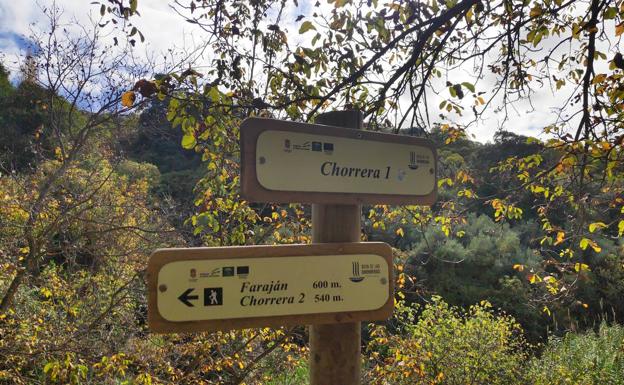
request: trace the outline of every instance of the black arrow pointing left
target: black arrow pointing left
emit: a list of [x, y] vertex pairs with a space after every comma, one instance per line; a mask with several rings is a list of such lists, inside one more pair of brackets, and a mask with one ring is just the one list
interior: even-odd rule
[[187, 306], [190, 307], [194, 307], [194, 305], [188, 300], [196, 300], [199, 298], [198, 295], [190, 295], [190, 293], [192, 293], [194, 289], [193, 288], [189, 288], [177, 298]]

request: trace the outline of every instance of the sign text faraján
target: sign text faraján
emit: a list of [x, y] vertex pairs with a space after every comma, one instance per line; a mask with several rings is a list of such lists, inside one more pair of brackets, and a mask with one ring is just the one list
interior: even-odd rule
[[257, 246], [214, 248], [158, 249], [150, 258], [148, 269], [149, 302], [148, 315], [150, 326], [154, 331], [195, 330], [221, 330], [239, 327], [256, 327], [276, 325], [303, 324], [338, 322], [342, 319], [362, 319], [373, 320], [388, 316], [392, 310], [392, 286], [391, 249], [385, 243], [351, 243], [275, 246], [267, 247]]

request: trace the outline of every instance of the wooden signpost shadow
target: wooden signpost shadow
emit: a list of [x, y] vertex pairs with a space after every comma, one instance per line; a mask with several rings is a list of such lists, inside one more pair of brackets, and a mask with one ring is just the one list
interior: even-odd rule
[[[311, 325], [309, 330], [310, 350], [310, 385], [360, 385], [361, 339], [361, 321], [350, 323]], [[356, 242], [360, 242], [361, 230], [361, 205], [312, 204], [312, 243]], [[361, 129], [363, 119], [361, 111], [334, 111], [319, 115], [316, 119], [316, 123], [350, 128]]]

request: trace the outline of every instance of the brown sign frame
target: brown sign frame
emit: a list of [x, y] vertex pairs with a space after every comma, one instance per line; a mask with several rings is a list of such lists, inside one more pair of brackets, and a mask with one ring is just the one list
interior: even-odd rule
[[[345, 323], [366, 320], [370, 321], [388, 319], [392, 314], [394, 306], [394, 278], [391, 247], [387, 243], [377, 242], [366, 242], [362, 243], [328, 243], [301, 245], [255, 246], [247, 246], [200, 248], [157, 249], [150, 257], [147, 270], [148, 306], [148, 323], [151, 330], [158, 333], [168, 333], [210, 331], [225, 331], [229, 330], [259, 327], [272, 327], [319, 324]], [[261, 317], [175, 322], [164, 319], [159, 313], [157, 304], [158, 274], [161, 268], [170, 262], [197, 260], [218, 259], [259, 258], [327, 255], [352, 255], [354, 254], [374, 254], [382, 256], [387, 262], [390, 276], [388, 288], [389, 293], [387, 302], [380, 308], [375, 310], [347, 312]]]
[[437, 180], [435, 183], [432, 192], [426, 195], [407, 195], [385, 194], [355, 193], [284, 191], [268, 190], [259, 183], [256, 168], [256, 144], [259, 136], [262, 132], [270, 130], [313, 134], [362, 140], [413, 145], [430, 148], [434, 155], [434, 178], [437, 173], [437, 155], [436, 148], [430, 140], [422, 138], [360, 130], [331, 126], [252, 117], [244, 120], [241, 125], [240, 132], [241, 158], [241, 194], [244, 199], [251, 202], [304, 203], [343, 204], [380, 204], [403, 205], [433, 205], [437, 197]]

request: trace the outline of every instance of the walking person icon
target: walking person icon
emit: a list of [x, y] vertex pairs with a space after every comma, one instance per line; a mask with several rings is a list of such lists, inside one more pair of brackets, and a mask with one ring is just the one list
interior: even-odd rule
[[220, 288], [204, 288], [204, 306], [218, 306], [223, 304], [223, 288], [219, 287]]
[[210, 303], [211, 305], [215, 305], [218, 304], [217, 295], [217, 294], [216, 290], [211, 290], [210, 295]]

